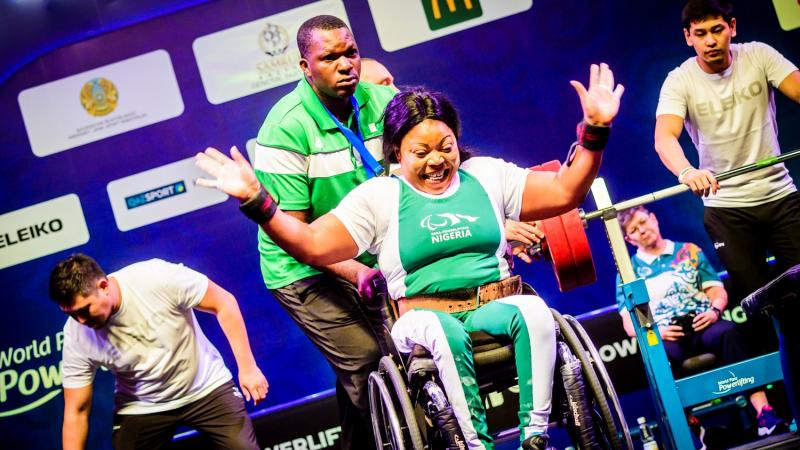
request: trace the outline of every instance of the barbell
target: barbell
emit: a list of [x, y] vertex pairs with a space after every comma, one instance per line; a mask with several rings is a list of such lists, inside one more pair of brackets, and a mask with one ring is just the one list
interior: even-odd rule
[[[580, 209], [574, 209], [562, 215], [541, 220], [540, 225], [545, 237], [540, 243], [530, 247], [528, 253], [551, 262], [559, 289], [564, 292], [593, 283], [596, 279], [595, 268], [587, 235], [585, 231], [590, 220], [615, 217], [619, 212], [689, 191], [689, 187], [683, 184], [679, 184], [627, 200], [587, 213]], [[747, 173], [768, 167], [800, 156], [800, 149], [772, 157], [715, 175], [719, 182]], [[558, 171], [562, 163], [555, 160], [529, 168], [536, 171]]]

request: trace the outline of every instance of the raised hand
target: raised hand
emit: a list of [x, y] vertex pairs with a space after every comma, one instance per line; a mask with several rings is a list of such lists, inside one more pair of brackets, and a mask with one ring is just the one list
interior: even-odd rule
[[621, 97], [624, 91], [624, 86], [620, 84], [615, 86], [613, 73], [606, 63], [601, 63], [600, 65], [592, 64], [590, 68], [590, 78], [588, 91], [581, 82], [573, 80], [569, 82], [575, 89], [579, 96], [584, 115], [584, 121], [591, 125], [597, 125], [608, 126], [617, 114]]
[[231, 158], [214, 148], [210, 147], [195, 156], [195, 165], [213, 177], [212, 179], [204, 178], [195, 179], [195, 183], [200, 186], [215, 188], [242, 201], [254, 196], [260, 190], [260, 185], [255, 175], [253, 168], [235, 146], [230, 149]]

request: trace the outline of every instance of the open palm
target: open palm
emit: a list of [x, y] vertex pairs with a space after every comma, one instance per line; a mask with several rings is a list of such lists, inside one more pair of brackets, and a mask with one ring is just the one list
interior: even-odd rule
[[235, 146], [230, 149], [231, 158], [214, 148], [210, 147], [195, 156], [195, 165], [214, 178], [197, 178], [196, 185], [215, 188], [240, 200], [245, 200], [256, 194], [259, 190], [259, 184], [252, 167]]
[[579, 96], [584, 114], [584, 119], [588, 124], [597, 125], [609, 125], [617, 114], [619, 109], [620, 99], [624, 91], [624, 86], [620, 84], [615, 86], [613, 73], [605, 62], [599, 65], [592, 64], [590, 68], [590, 78], [588, 91], [579, 81], [570, 81], [571, 85], [575, 88]]

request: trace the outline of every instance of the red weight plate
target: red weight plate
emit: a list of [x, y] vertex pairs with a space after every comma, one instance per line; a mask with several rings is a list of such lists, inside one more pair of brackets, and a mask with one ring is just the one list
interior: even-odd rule
[[[562, 292], [593, 283], [596, 279], [596, 273], [587, 236], [577, 208], [561, 216], [548, 219], [542, 221], [542, 228], [546, 236], [542, 244], [542, 253], [544, 257], [552, 262], [554, 271], [559, 287]], [[561, 166], [560, 161], [554, 160], [530, 168], [531, 170], [544, 171], [558, 171]]]
[[[563, 292], [580, 286], [579, 274], [576, 270], [576, 263], [573, 256], [566, 230], [562, 221], [558, 216], [540, 221], [545, 237], [542, 246], [542, 256], [551, 262], [559, 289]], [[555, 172], [560, 169], [561, 163], [557, 160], [552, 160], [530, 168], [533, 171], [550, 171]]]
[[577, 275], [577, 287], [587, 285], [596, 281], [596, 274], [590, 247], [583, 222], [577, 209], [574, 209], [560, 216], [572, 255]]
[[541, 220], [542, 229], [546, 237], [548, 252], [559, 287], [562, 292], [572, 289], [579, 286], [579, 279], [566, 231], [560, 216]]

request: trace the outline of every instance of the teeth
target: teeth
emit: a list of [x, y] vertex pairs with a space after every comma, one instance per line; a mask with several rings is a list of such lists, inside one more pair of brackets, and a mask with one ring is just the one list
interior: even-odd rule
[[428, 174], [427, 175], [426, 177], [430, 180], [436, 182], [441, 181], [444, 177], [445, 173], [445, 169], [440, 171]]

